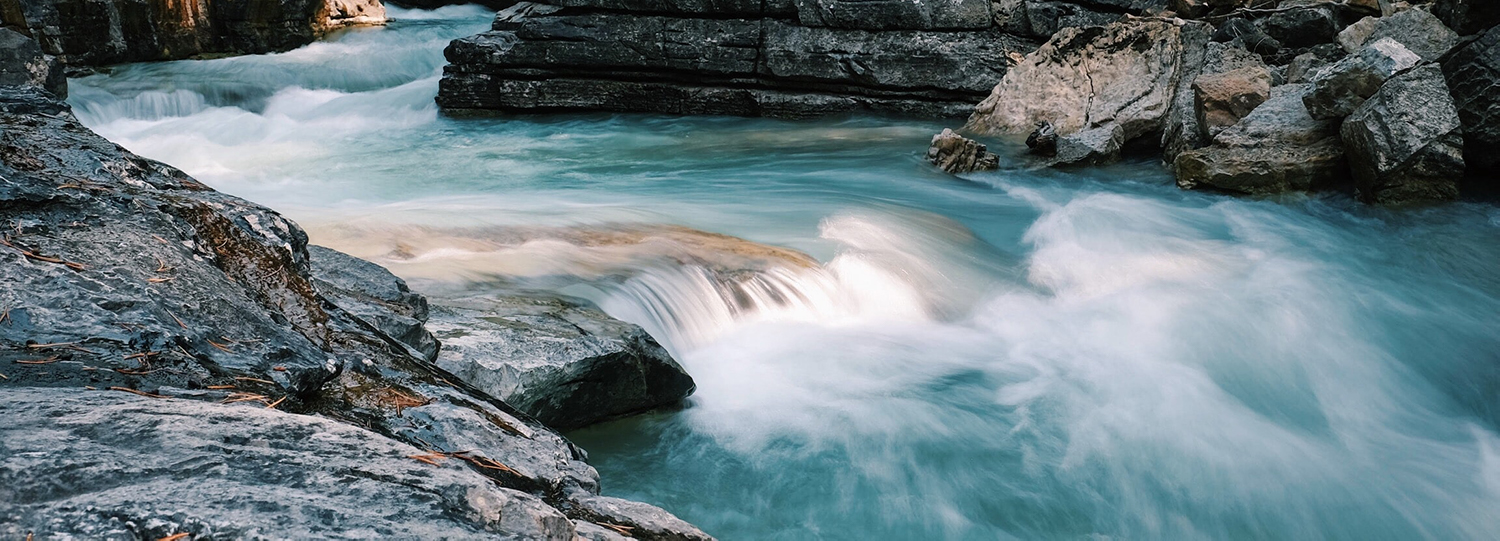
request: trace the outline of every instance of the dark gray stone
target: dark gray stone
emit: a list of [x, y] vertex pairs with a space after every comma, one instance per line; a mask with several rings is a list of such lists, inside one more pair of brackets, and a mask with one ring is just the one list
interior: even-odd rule
[[1338, 24], [1338, 15], [1335, 4], [1321, 0], [1286, 0], [1278, 4], [1278, 11], [1256, 22], [1264, 33], [1286, 47], [1298, 49], [1333, 41], [1334, 37], [1342, 26]]
[[1484, 173], [1493, 178], [1500, 175], [1500, 26], [1492, 28], [1478, 39], [1460, 48], [1443, 65], [1444, 74], [1464, 130], [1465, 159], [1471, 173]]
[[32, 86], [42, 88], [61, 98], [67, 98], [67, 82], [61, 65], [54, 56], [45, 55], [35, 41], [15, 31], [0, 26], [0, 86]]
[[1341, 118], [1351, 113], [1370, 96], [1374, 94], [1386, 80], [1417, 65], [1421, 59], [1398, 42], [1385, 38], [1371, 42], [1359, 51], [1332, 65], [1321, 69], [1312, 80], [1313, 89], [1305, 96], [1305, 104], [1312, 117], [1323, 119]]
[[1234, 18], [1226, 21], [1218, 26], [1212, 36], [1213, 41], [1224, 43], [1236, 43], [1253, 52], [1264, 55], [1271, 55], [1280, 51], [1284, 45], [1277, 39], [1267, 34], [1251, 22], [1242, 18]]
[[1384, 38], [1390, 38], [1402, 44], [1409, 50], [1428, 62], [1435, 61], [1447, 54], [1458, 42], [1459, 36], [1436, 17], [1425, 9], [1410, 9], [1375, 20], [1365, 44]]
[[363, 322], [408, 347], [423, 358], [435, 361], [440, 344], [423, 326], [428, 316], [427, 299], [411, 291], [405, 282], [378, 265], [324, 247], [308, 245], [313, 282], [322, 295]]
[[1436, 0], [1433, 4], [1433, 13], [1451, 29], [1463, 35], [1469, 35], [1482, 33], [1495, 26], [1500, 24], [1500, 3], [1492, 0]]
[[1387, 204], [1451, 200], [1459, 197], [1458, 186], [1465, 169], [1463, 157], [1463, 132], [1458, 115], [1439, 66], [1428, 64], [1391, 79], [1374, 95], [1345, 120], [1341, 132], [1359, 195], [1364, 201]]
[[586, 496], [574, 500], [571, 512], [580, 518], [597, 523], [631, 525], [631, 537], [646, 540], [675, 541], [706, 541], [712, 538], [695, 527], [654, 507], [639, 502], [604, 496]]
[[872, 30], [963, 30], [985, 29], [991, 25], [990, 0], [794, 0], [800, 26]]
[[558, 299], [515, 296], [445, 299], [435, 309], [429, 326], [445, 345], [436, 363], [466, 382], [555, 428], [575, 428], [680, 402], [696, 389], [692, 379], [673, 358], [639, 326], [616, 320], [595, 309]]

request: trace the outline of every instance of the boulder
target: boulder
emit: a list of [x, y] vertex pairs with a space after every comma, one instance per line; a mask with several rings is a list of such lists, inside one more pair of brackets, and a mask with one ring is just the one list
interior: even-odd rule
[[1469, 35], [1482, 33], [1495, 26], [1500, 24], [1500, 4], [1491, 0], [1434, 0], [1432, 11], [1445, 25], [1463, 35]]
[[1368, 17], [1349, 27], [1339, 34], [1339, 43], [1350, 53], [1356, 52], [1366, 44], [1384, 38], [1390, 38], [1400, 43], [1425, 61], [1435, 61], [1449, 52], [1458, 42], [1459, 36], [1428, 11], [1423, 9], [1408, 9], [1387, 17], [1376, 18]]
[[0, 27], [0, 86], [32, 86], [44, 89], [60, 98], [67, 98], [67, 83], [62, 67], [55, 57], [45, 55], [35, 41], [8, 28]]
[[[1112, 125], [1119, 126], [1122, 144], [1147, 135], [1159, 136], [1166, 124], [1179, 86], [1187, 86], [1183, 78], [1197, 69], [1186, 61], [1208, 40], [1209, 26], [1198, 23], [1177, 24], [1157, 19], [1133, 19], [1098, 27], [1064, 29], [1010, 71], [973, 113], [964, 129], [981, 135], [1025, 135], [1040, 121], [1050, 121], [1061, 136]], [[1093, 137], [1093, 141], [1110, 139]]]
[[1309, 83], [1318, 71], [1329, 64], [1316, 54], [1309, 52], [1296, 56], [1288, 65], [1284, 75], [1286, 83], [1294, 84]]
[[445, 343], [436, 364], [460, 379], [557, 429], [571, 429], [655, 408], [678, 404], [696, 388], [691, 378], [667, 352], [640, 327], [614, 319], [597, 310], [555, 298], [513, 297], [445, 299], [435, 308], [429, 327]]
[[428, 316], [427, 300], [420, 295], [413, 293], [405, 282], [380, 266], [331, 249], [313, 245], [308, 245], [313, 283], [320, 293], [332, 303], [381, 333], [394, 339], [424, 359], [436, 360], [439, 344], [431, 333], [423, 326]]
[[956, 174], [997, 169], [999, 164], [997, 156], [987, 150], [986, 146], [957, 134], [950, 129], [945, 129], [939, 134], [934, 136], [927, 154], [928, 161], [947, 173]]
[[1060, 136], [1057, 143], [1057, 150], [1051, 165], [1101, 165], [1118, 161], [1121, 151], [1125, 145], [1124, 130], [1120, 124], [1108, 124]]
[[384, 5], [378, 0], [193, 0], [174, 2], [78, 1], [64, 0], [23, 0], [15, 11], [8, 11], [4, 22], [37, 40], [45, 53], [59, 57], [66, 64], [76, 66], [97, 66], [125, 62], [178, 59], [207, 54], [247, 54], [289, 50], [307, 44], [332, 31], [352, 25], [382, 24], [386, 21]]
[[1024, 27], [1006, 29], [1016, 33], [1042, 39], [1048, 39], [1064, 28], [1107, 25], [1120, 19], [1120, 13], [1102, 12], [1088, 7], [1078, 2], [1051, 0], [1024, 0], [1022, 6]]
[[1241, 18], [1234, 18], [1226, 21], [1216, 28], [1212, 36], [1213, 41], [1224, 43], [1235, 43], [1250, 51], [1263, 55], [1272, 55], [1278, 53], [1284, 46], [1281, 41], [1267, 34], [1248, 20]]
[[1338, 3], [1331, 0], [1284, 0], [1278, 4], [1277, 11], [1256, 22], [1266, 35], [1276, 40], [1286, 47], [1298, 49], [1332, 41], [1341, 27], [1338, 23], [1339, 15], [1337, 11]]
[[530, 494], [502, 487], [454, 458], [425, 462], [408, 458], [429, 452], [370, 431], [323, 418], [293, 414], [255, 404], [147, 397], [118, 391], [45, 388], [0, 388], [0, 483], [0, 537], [13, 538], [160, 539], [183, 533], [196, 538], [342, 538], [367, 533], [387, 538], [474, 538], [490, 536], [565, 541], [573, 539], [575, 527], [565, 514]]
[[1309, 115], [1303, 103], [1303, 97], [1312, 87], [1306, 84], [1289, 84], [1272, 88], [1271, 97], [1238, 122], [1215, 137], [1211, 146], [1182, 153], [1173, 164], [1179, 186], [1185, 189], [1212, 188], [1247, 194], [1267, 194], [1291, 191], [1327, 189], [1341, 184], [1347, 176], [1347, 164], [1338, 131], [1338, 121], [1316, 119]]
[[1305, 96], [1305, 105], [1314, 118], [1341, 118], [1351, 113], [1367, 98], [1375, 93], [1386, 80], [1421, 63], [1421, 58], [1393, 39], [1383, 38], [1372, 42], [1357, 52], [1334, 64], [1319, 71], [1312, 81], [1313, 89]]
[[1205, 138], [1210, 139], [1224, 129], [1233, 125], [1270, 97], [1271, 73], [1264, 66], [1247, 66], [1227, 72], [1201, 75], [1193, 83], [1195, 111]]
[[1187, 70], [1175, 89], [1174, 101], [1162, 133], [1161, 145], [1164, 163], [1171, 164], [1182, 151], [1205, 146], [1212, 141], [1209, 132], [1201, 126], [1194, 101], [1195, 94], [1191, 85], [1200, 77], [1209, 76], [1245, 68], [1268, 69], [1259, 56], [1233, 44], [1208, 41], [1204, 43], [1189, 43], [1182, 61]]
[[1442, 66], [1447, 83], [1459, 115], [1464, 134], [1465, 161], [1472, 173], [1487, 172], [1493, 177], [1500, 168], [1500, 25], [1455, 52]]
[[1464, 173], [1463, 132], [1457, 111], [1439, 66], [1428, 64], [1391, 79], [1344, 121], [1341, 132], [1360, 199], [1369, 202], [1387, 204], [1450, 200], [1458, 198], [1458, 184]]
[[1037, 123], [1036, 129], [1026, 137], [1025, 143], [1030, 153], [1037, 155], [1050, 157], [1057, 155], [1058, 137], [1055, 128], [1050, 122], [1043, 121]]

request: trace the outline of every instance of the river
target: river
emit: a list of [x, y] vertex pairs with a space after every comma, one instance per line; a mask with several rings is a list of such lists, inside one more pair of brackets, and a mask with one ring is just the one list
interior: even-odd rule
[[[214, 187], [277, 209], [306, 227], [313, 241], [374, 259], [429, 293], [526, 285], [589, 299], [616, 317], [641, 324], [668, 347], [699, 383], [688, 407], [570, 432], [603, 475], [604, 493], [658, 504], [723, 539], [1500, 539], [1500, 207], [1479, 201], [1394, 211], [1361, 205], [1344, 193], [1248, 198], [1179, 190], [1155, 160], [1068, 171], [1013, 168], [955, 179], [926, 167], [921, 157], [939, 122], [856, 116], [810, 121], [602, 114], [456, 119], [439, 116], [433, 102], [446, 41], [486, 29], [491, 14], [468, 6], [426, 11], [392, 9], [389, 27], [357, 30], [284, 54], [123, 66], [71, 81], [71, 102], [83, 123], [133, 151], [177, 166]], [[590, 240], [621, 232], [662, 238], [627, 247]], [[702, 235], [683, 228], [739, 237], [758, 244]]]

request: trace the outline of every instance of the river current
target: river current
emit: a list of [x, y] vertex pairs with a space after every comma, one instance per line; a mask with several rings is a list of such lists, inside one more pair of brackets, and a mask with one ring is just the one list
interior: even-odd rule
[[940, 123], [857, 116], [811, 121], [606, 114], [469, 119], [443, 118], [433, 104], [446, 41], [486, 29], [492, 14], [467, 5], [430, 11], [392, 9], [389, 27], [351, 31], [285, 54], [124, 66], [72, 81], [70, 100], [83, 123], [135, 152], [175, 165], [216, 188], [277, 209], [306, 227], [313, 241], [378, 261], [429, 293], [526, 286], [590, 299], [612, 315], [647, 327], [695, 377], [699, 388], [687, 407], [570, 432], [603, 475], [604, 493], [658, 504], [722, 539], [1500, 539], [1500, 207], [1476, 201], [1413, 209], [1374, 209], [1341, 194], [1246, 198], [1180, 190], [1154, 159], [1071, 171], [1009, 169], [955, 179], [924, 166], [921, 156]]

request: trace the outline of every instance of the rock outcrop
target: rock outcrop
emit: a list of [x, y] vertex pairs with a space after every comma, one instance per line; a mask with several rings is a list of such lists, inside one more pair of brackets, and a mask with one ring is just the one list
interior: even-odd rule
[[1174, 107], [1191, 106], [1191, 98], [1183, 105], [1176, 100], [1178, 88], [1190, 85], [1198, 66], [1192, 64], [1190, 51], [1198, 51], [1199, 60], [1212, 30], [1206, 24], [1186, 22], [1182, 24], [1156, 19], [1133, 19], [1104, 26], [1065, 29], [1009, 71], [969, 119], [963, 130], [980, 135], [1025, 135], [1040, 121], [1052, 122], [1060, 136], [1059, 158], [1070, 135], [1092, 131], [1075, 141], [1083, 151], [1061, 161], [1075, 163], [1068, 158], [1082, 159], [1117, 153], [1121, 145], [1143, 137], [1161, 137]]
[[0, 533], [68, 536], [153, 538], [174, 533], [222, 532], [231, 537], [300, 538], [335, 530], [368, 537], [471, 537], [467, 533], [527, 538], [572, 538], [576, 521], [602, 522], [657, 534], [642, 539], [709, 539], [706, 534], [647, 504], [621, 505], [615, 515], [598, 513], [599, 474], [582, 460], [585, 454], [552, 429], [433, 365], [409, 338], [381, 321], [418, 320], [417, 301], [392, 282], [351, 287], [368, 268], [350, 270], [346, 261], [318, 273], [330, 254], [310, 255], [304, 231], [274, 212], [208, 188], [176, 169], [129, 153], [80, 126], [66, 104], [39, 87], [0, 85], [0, 294], [0, 391], [8, 431], [0, 439]]
[[444, 299], [433, 309], [433, 318], [428, 324], [445, 346], [437, 359], [437, 365], [475, 387], [556, 428], [569, 429], [681, 402], [696, 389], [693, 380], [671, 356], [639, 326], [616, 320], [595, 309], [557, 298], [518, 295]]
[[1492, 179], [1500, 174], [1500, 122], [1500, 26], [1496, 26], [1474, 41], [1463, 46], [1444, 62], [1443, 69], [1449, 89], [1452, 94], [1464, 132], [1464, 154], [1471, 173], [1486, 172]]
[[928, 116], [959, 116], [1003, 76], [1011, 56], [1030, 51], [1031, 43], [989, 28], [985, 3], [871, 2], [772, 5], [760, 2], [664, 3], [609, 0], [564, 0], [555, 5], [521, 3], [498, 14], [492, 31], [454, 41], [445, 52], [448, 62], [436, 101], [450, 113], [594, 110], [797, 117], [866, 110]]
[[55, 57], [45, 55], [35, 41], [19, 33], [0, 26], [0, 86], [29, 86], [43, 89], [60, 98], [67, 98], [67, 84], [64, 72], [60, 63]]
[[43, 51], [73, 66], [95, 66], [126, 62], [188, 58], [200, 55], [261, 53], [289, 50], [311, 42], [333, 30], [353, 25], [384, 24], [385, 8], [378, 0], [191, 0], [162, 2], [37, 0], [0, 0], [0, 26], [9, 27], [38, 41]]
[[429, 308], [426, 298], [412, 292], [405, 282], [380, 266], [328, 248], [310, 245], [308, 249], [313, 275], [312, 283], [324, 297], [375, 330], [394, 339], [414, 354], [428, 360], [436, 360], [440, 344], [424, 325], [428, 318]]
[[946, 129], [933, 138], [927, 154], [928, 161], [947, 173], [958, 174], [997, 169], [999, 165], [998, 156], [988, 151], [986, 146], [957, 134], [950, 129]]
[[1341, 131], [1360, 199], [1383, 204], [1451, 200], [1459, 196], [1459, 182], [1465, 171], [1463, 155], [1463, 133], [1458, 114], [1438, 65], [1428, 64], [1392, 79], [1344, 121]]

